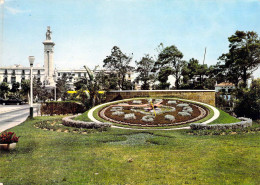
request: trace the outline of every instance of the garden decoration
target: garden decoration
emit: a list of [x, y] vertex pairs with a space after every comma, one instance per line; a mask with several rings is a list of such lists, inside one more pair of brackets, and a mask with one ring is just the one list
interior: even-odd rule
[[[139, 107], [144, 107], [147, 112], [154, 110], [152, 111], [154, 111], [154, 115], [156, 116], [156, 112], [155, 110], [159, 107], [163, 105], [161, 105], [162, 101], [162, 100], [157, 101], [156, 104], [153, 104], [152, 99], [149, 99], [149, 104], [142, 104], [141, 103], [140, 99], [139, 101], [134, 100], [134, 101], [132, 102], [136, 104], [130, 104], [124, 103], [122, 104], [112, 105], [112, 107], [121, 107], [121, 108], [118, 109], [122, 110], [122, 107]], [[137, 104], [141, 104], [141, 105], [135, 105]]]
[[12, 150], [16, 147], [16, 143], [17, 143], [19, 139], [14, 132], [3, 132], [0, 136], [0, 149], [3, 150]]
[[121, 103], [109, 105], [100, 110], [98, 115], [103, 119], [107, 121], [113, 122], [119, 124], [127, 125], [132, 126], [150, 126], [154, 127], [163, 126], [172, 126], [184, 124], [193, 122], [201, 119], [207, 116], [209, 110], [204, 106], [189, 102], [188, 103], [181, 100], [163, 99], [147, 99], [138, 99], [122, 101]]

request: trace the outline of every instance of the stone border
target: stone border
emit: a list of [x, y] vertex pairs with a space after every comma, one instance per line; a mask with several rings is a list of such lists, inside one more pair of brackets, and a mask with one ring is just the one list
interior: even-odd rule
[[69, 116], [62, 119], [62, 124], [65, 126], [67, 126], [81, 128], [98, 128], [111, 127], [112, 124], [111, 123], [101, 122], [88, 122], [76, 120], [71, 119], [78, 116], [79, 115], [72, 115], [74, 116]]
[[190, 128], [193, 130], [221, 130], [234, 129], [238, 129], [242, 128], [251, 127], [252, 125], [252, 120], [248, 118], [241, 117], [237, 119], [243, 120], [241, 122], [225, 124], [216, 124], [208, 125], [204, 125], [200, 123], [194, 123], [190, 124]]
[[[213, 117], [206, 121], [200, 124], [204, 124], [205, 125], [215, 120], [219, 117], [220, 113], [216, 108], [208, 104], [200, 102], [185, 99], [175, 98], [171, 98], [167, 97], [170, 99], [174, 99], [184, 101], [195, 103], [206, 106], [210, 107], [213, 111]], [[119, 101], [110, 102], [98, 105], [89, 110], [88, 115], [89, 119], [93, 121], [94, 122], [101, 123], [103, 123], [95, 119], [93, 115], [94, 111], [102, 106], [108, 105], [112, 103], [115, 103], [122, 102], [122, 100], [117, 100]], [[190, 129], [190, 127], [180, 127], [182, 128], [178, 128], [162, 129], [146, 129], [148, 130], [175, 130], [186, 129]], [[126, 129], [137, 130], [146, 130], [142, 128], [129, 128], [117, 126], [112, 125], [111, 127], [114, 128]], [[124, 101], [128, 101], [134, 99], [132, 98], [130, 99], [124, 99]], [[141, 98], [135, 98], [138, 99], [143, 99]], [[144, 96], [143, 98], [145, 98]]]

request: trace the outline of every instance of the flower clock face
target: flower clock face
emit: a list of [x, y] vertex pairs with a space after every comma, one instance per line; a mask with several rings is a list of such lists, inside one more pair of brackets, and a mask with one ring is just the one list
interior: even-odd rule
[[193, 103], [180, 101], [181, 100], [163, 99], [139, 99], [137, 100], [131, 100], [115, 104], [110, 105], [104, 108], [99, 112], [99, 116], [104, 119], [115, 123], [133, 126], [171, 126], [184, 124], [193, 122], [201, 119], [207, 116], [208, 112], [209, 112], [207, 108], [201, 106]]

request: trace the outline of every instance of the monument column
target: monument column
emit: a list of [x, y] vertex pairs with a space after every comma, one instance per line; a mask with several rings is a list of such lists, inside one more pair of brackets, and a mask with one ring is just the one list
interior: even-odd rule
[[46, 85], [50, 85], [53, 86], [54, 84], [54, 80], [53, 76], [54, 74], [53, 59], [54, 47], [55, 43], [51, 40], [51, 35], [52, 33], [50, 29], [50, 25], [49, 27], [48, 25], [46, 35], [46, 40], [43, 42], [44, 46], [44, 59], [45, 77], [45, 81]]

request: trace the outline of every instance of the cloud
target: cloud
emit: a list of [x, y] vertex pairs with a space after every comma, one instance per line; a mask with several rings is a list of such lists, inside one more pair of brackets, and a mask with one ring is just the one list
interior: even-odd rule
[[15, 15], [16, 14], [28, 12], [28, 11], [18, 9], [10, 7], [5, 7], [11, 14]]

